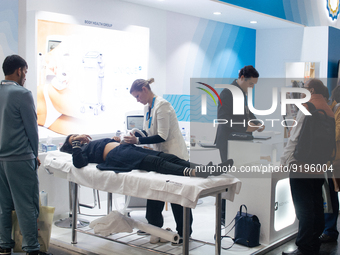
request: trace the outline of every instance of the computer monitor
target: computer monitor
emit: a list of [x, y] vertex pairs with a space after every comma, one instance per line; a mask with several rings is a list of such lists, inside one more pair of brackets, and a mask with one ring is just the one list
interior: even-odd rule
[[137, 128], [138, 129], [143, 130], [143, 126], [144, 116], [142, 111], [132, 111], [126, 113], [126, 129], [127, 131], [131, 131], [133, 128]]
[[137, 128], [141, 130], [143, 129], [143, 124], [144, 116], [142, 115], [136, 115], [132, 116], [127, 116], [127, 120], [126, 118], [127, 124], [127, 130], [132, 130], [133, 128]]

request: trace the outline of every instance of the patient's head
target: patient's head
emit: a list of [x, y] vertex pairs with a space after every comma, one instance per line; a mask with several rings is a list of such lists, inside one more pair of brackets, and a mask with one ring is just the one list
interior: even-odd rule
[[84, 134], [81, 135], [77, 134], [71, 134], [67, 136], [63, 145], [60, 149], [60, 151], [72, 154], [72, 142], [75, 141], [79, 141], [81, 144], [82, 145], [88, 144], [92, 138], [88, 135]]
[[70, 138], [75, 135], [73, 134], [71, 134], [67, 136], [64, 143], [60, 149], [61, 152], [64, 152], [72, 154], [72, 142], [70, 142]]

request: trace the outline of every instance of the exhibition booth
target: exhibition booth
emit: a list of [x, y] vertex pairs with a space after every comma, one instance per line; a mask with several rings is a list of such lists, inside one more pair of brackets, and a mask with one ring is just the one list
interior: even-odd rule
[[[190, 154], [190, 161], [202, 164], [221, 162], [219, 151], [215, 146], [216, 125], [218, 96], [203, 89], [202, 83], [207, 84], [220, 93], [224, 84], [229, 84], [238, 77], [238, 72], [244, 65], [254, 65], [260, 76], [251, 96], [255, 109], [259, 111], [271, 110], [264, 114], [255, 114], [266, 127], [264, 133], [254, 132], [255, 139], [250, 141], [229, 141], [229, 158], [234, 159], [236, 169], [256, 167], [266, 169], [280, 165], [280, 159], [291, 127], [286, 120], [296, 117], [297, 109], [287, 105], [286, 114], [282, 114], [282, 98], [293, 98], [290, 88], [297, 87], [301, 88], [308, 78], [320, 78], [330, 91], [337, 85], [340, 50], [336, 46], [340, 38], [336, 19], [330, 19], [318, 3], [311, 7], [307, 2], [304, 7], [313, 9], [314, 21], [307, 17], [302, 7], [286, 18], [264, 11], [235, 5], [234, 1], [188, 1], [182, 8], [162, 1], [76, 0], [71, 1], [63, 0], [54, 1], [33, 0], [5, 1], [5, 11], [0, 10], [6, 25], [3, 32], [5, 40], [0, 37], [0, 61], [8, 54], [19, 54], [26, 59], [29, 67], [25, 86], [32, 91], [37, 110], [40, 144], [40, 160], [44, 161], [49, 151], [59, 150], [68, 133], [90, 134], [93, 139], [114, 136], [140, 126], [143, 108], [129, 92], [133, 80], [154, 78], [153, 92], [169, 101], [174, 108]], [[290, 192], [288, 173], [264, 171], [250, 175], [229, 171], [241, 182], [234, 197], [226, 202], [226, 225], [231, 222], [242, 204], [246, 204], [249, 213], [257, 216], [261, 224], [260, 246], [252, 248], [236, 245], [227, 251], [218, 252], [214, 249], [192, 243], [190, 254], [212, 253], [221, 254], [262, 254], [296, 236], [298, 225]], [[179, 254], [183, 251], [145, 246], [142, 251], [123, 244], [131, 242], [133, 237], [119, 236], [116, 243], [110, 243], [93, 236], [78, 235], [78, 244], [71, 244], [71, 230], [53, 226], [51, 242], [78, 251], [96, 252], [97, 246], [104, 246], [99, 254], [109, 254], [114, 249], [119, 254], [152, 254], [149, 249], [165, 254]], [[70, 178], [43, 165], [38, 170], [41, 191], [48, 192], [48, 205], [55, 207], [55, 221], [68, 217], [72, 208]], [[215, 218], [208, 215], [214, 214], [215, 202], [208, 193], [198, 197], [188, 208], [194, 208], [193, 239], [201, 239], [210, 244], [214, 244]], [[110, 195], [99, 188], [80, 184], [79, 203], [87, 206], [79, 208], [89, 222], [91, 217], [105, 214], [113, 207], [108, 202]], [[222, 16], [228, 11], [233, 18], [224, 20], [216, 16], [204, 14], [204, 9], [215, 11], [222, 9]], [[144, 221], [144, 204], [128, 211], [132, 216]], [[174, 228], [172, 215], [165, 211], [165, 222]], [[263, 18], [266, 24], [249, 24], [250, 19]], [[126, 192], [117, 192], [119, 203], [124, 203]], [[231, 243], [222, 241], [222, 247]], [[222, 236], [228, 231], [222, 230]]]

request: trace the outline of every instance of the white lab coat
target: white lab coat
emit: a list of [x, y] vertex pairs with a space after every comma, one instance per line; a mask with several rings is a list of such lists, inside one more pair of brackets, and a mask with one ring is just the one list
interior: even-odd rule
[[[155, 150], [160, 151], [167, 153], [173, 154], [185, 160], [189, 160], [189, 157], [186, 145], [184, 139], [180, 130], [176, 114], [174, 109], [170, 103], [166, 100], [156, 95], [154, 106], [151, 110], [151, 124], [149, 129], [149, 121], [144, 118], [144, 122], [143, 129], [147, 131], [148, 136], [158, 135], [166, 141], [160, 143], [150, 144], [149, 146]], [[149, 105], [144, 106], [144, 117], [149, 110]]]

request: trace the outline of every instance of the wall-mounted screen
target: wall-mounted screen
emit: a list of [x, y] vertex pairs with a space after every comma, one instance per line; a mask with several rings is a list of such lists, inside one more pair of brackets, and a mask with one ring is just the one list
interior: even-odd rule
[[135, 98], [129, 94], [130, 86], [135, 79], [146, 79], [149, 49], [149, 29], [142, 27], [133, 27], [125, 26], [123, 30], [111, 28], [101, 28], [89, 25], [79, 25], [55, 22], [43, 20], [38, 20], [37, 45], [38, 58], [37, 111], [40, 137], [52, 136], [57, 133], [66, 135], [72, 133], [82, 133], [91, 134], [112, 133], [119, 129], [124, 129], [125, 115], [127, 111], [142, 109], [142, 105], [136, 102]]

